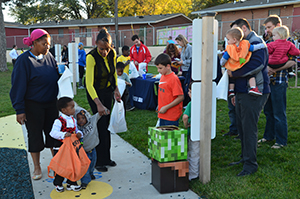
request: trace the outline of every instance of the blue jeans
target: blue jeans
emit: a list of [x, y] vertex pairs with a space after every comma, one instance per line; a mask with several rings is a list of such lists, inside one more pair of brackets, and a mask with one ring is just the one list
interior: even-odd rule
[[91, 181], [91, 177], [93, 174], [93, 173], [96, 163], [97, 157], [96, 150], [95, 148], [90, 152], [86, 152], [86, 153], [88, 157], [91, 161], [90, 165], [86, 173], [81, 179], [81, 183], [83, 184], [87, 184]]
[[160, 126], [164, 126], [171, 125], [179, 126], [179, 119], [176, 121], [172, 121], [161, 119], [160, 120]]
[[266, 125], [264, 135], [263, 137], [267, 140], [271, 140], [276, 139], [276, 143], [283, 145], [287, 145], [288, 129], [287, 125], [286, 108], [286, 95], [287, 83], [283, 83], [274, 85], [270, 83], [271, 92], [267, 102], [264, 108], [264, 113], [266, 116]]
[[230, 132], [235, 133], [237, 132], [236, 119], [236, 117], [235, 106], [232, 104], [231, 99], [229, 99], [227, 100], [228, 104], [228, 109], [229, 109], [228, 113], [229, 117], [231, 123], [229, 127]]

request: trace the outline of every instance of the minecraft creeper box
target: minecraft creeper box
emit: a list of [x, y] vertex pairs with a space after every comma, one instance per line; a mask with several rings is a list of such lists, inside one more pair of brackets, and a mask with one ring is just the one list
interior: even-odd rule
[[185, 129], [181, 129], [176, 126], [163, 126], [161, 127], [149, 127], [148, 130], [148, 147], [149, 145], [148, 151], [151, 157], [153, 158], [159, 162], [165, 162], [181, 160], [186, 160], [187, 158], [187, 130]]

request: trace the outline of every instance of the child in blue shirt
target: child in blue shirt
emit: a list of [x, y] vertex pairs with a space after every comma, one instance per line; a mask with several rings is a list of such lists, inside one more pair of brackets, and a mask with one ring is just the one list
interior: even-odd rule
[[84, 49], [83, 43], [81, 41], [78, 45], [79, 49], [78, 50], [78, 57], [79, 73], [79, 85], [78, 89], [84, 89], [84, 86], [82, 84], [82, 80], [84, 75], [85, 69], [84, 71], [86, 64], [86, 53]]

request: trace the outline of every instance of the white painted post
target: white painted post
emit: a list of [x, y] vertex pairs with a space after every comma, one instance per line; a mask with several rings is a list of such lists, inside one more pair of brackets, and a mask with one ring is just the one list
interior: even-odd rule
[[202, 21], [203, 25], [202, 32], [202, 52], [201, 83], [201, 103], [200, 126], [200, 169], [199, 180], [204, 184], [210, 182], [211, 168], [211, 135], [212, 101], [212, 83], [213, 69], [214, 49], [212, 46], [214, 39], [214, 21], [215, 13], [204, 13], [202, 16]]

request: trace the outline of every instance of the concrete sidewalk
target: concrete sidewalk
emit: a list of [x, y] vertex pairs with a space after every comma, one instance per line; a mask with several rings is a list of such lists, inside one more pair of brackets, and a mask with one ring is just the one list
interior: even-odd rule
[[[43, 175], [42, 179], [37, 181], [32, 180], [33, 188], [36, 199], [65, 198], [67, 199], [72, 198], [94, 198], [123, 199], [163, 199], [170, 198], [199, 199], [200, 197], [189, 189], [187, 192], [179, 192], [168, 194], [160, 194], [151, 184], [151, 160], [149, 159], [135, 148], [121, 138], [116, 134], [112, 134], [111, 155], [113, 160], [117, 163], [117, 167], [110, 167], [108, 171], [103, 173], [94, 171], [94, 175], [96, 176], [96, 180], [91, 182], [88, 186], [86, 190], [81, 190], [80, 192], [66, 191], [62, 193], [57, 193], [54, 189], [53, 180], [47, 176], [47, 167], [49, 164], [52, 156], [51, 155], [50, 150], [46, 149], [41, 152], [41, 164]], [[28, 159], [31, 173], [33, 173], [33, 167], [32, 158], [28, 152]], [[27, 133], [26, 128], [22, 126], [25, 142], [27, 147]]]

